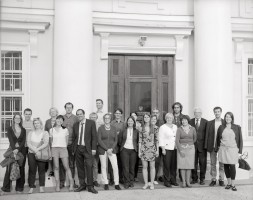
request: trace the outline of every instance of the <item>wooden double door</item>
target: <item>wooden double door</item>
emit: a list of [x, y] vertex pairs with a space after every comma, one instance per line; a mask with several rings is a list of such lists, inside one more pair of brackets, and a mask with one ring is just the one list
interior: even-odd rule
[[118, 55], [109, 55], [109, 111], [113, 113], [116, 108], [121, 108], [124, 112], [123, 117], [126, 119], [131, 112], [146, 112], [151, 113], [152, 109], [157, 108], [164, 114], [171, 110], [171, 106], [174, 101], [174, 56], [140, 56]]

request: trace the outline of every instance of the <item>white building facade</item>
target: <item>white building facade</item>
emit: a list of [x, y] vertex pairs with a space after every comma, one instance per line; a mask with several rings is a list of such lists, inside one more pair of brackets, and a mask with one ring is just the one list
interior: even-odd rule
[[[33, 117], [41, 117], [44, 121], [49, 118], [48, 112], [50, 107], [57, 107], [60, 113], [64, 113], [64, 104], [71, 101], [74, 105], [74, 111], [80, 107], [86, 111], [86, 116], [95, 109], [95, 99], [103, 99], [105, 112], [112, 112], [117, 107], [121, 107], [124, 111], [124, 117], [128, 116], [130, 112], [136, 111], [140, 105], [147, 111], [157, 107], [164, 113], [171, 111], [172, 102], [180, 101], [183, 105], [183, 113], [193, 117], [193, 108], [197, 106], [203, 109], [203, 117], [210, 121], [214, 118], [213, 107], [220, 106], [223, 110], [223, 116], [228, 111], [233, 111], [235, 118], [235, 123], [241, 125], [243, 134], [244, 146], [243, 150], [249, 153], [249, 163], [253, 163], [253, 0], [75, 0], [1, 0], [0, 33], [1, 55], [1, 81], [0, 85], [1, 111], [0, 160], [4, 159], [2, 155], [9, 145], [6, 136], [6, 128], [12, 119], [13, 113], [29, 108], [33, 109]], [[246, 179], [251, 176], [250, 172], [239, 170], [236, 177]], [[4, 169], [0, 169], [0, 181], [4, 175]]]

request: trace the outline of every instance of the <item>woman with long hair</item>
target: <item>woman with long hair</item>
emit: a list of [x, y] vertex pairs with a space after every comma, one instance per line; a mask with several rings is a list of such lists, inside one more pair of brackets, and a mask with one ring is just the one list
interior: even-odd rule
[[[23, 128], [22, 123], [22, 117], [19, 113], [15, 113], [13, 117], [12, 124], [7, 130], [7, 135], [10, 145], [9, 149], [10, 148], [15, 158], [17, 157], [17, 155], [21, 153], [25, 159], [26, 153], [25, 143], [26, 141], [26, 130]], [[15, 189], [17, 193], [22, 193], [24, 189], [25, 179], [25, 162], [22, 162], [22, 164], [19, 169], [20, 169], [20, 178], [16, 180], [16, 185]], [[11, 192], [11, 185], [12, 181], [10, 179], [11, 165], [10, 165], [6, 167], [6, 172], [4, 178], [3, 187], [2, 187], [0, 192], [0, 196], [2, 195], [6, 192]]]
[[[151, 116], [148, 114], [144, 114], [143, 118], [144, 124], [142, 130], [139, 134], [139, 157], [141, 158], [142, 162], [143, 170], [142, 168], [143, 174], [143, 176], [145, 184], [142, 189], [147, 189], [150, 185], [150, 189], [154, 189], [155, 169], [155, 158], [159, 156], [158, 141], [158, 128], [155, 124], [151, 124], [151, 120], [154, 119], [158, 120], [157, 119], [156, 115]], [[148, 172], [147, 170], [148, 166], [148, 162], [150, 164], [150, 168], [151, 182], [149, 186], [148, 182]]]

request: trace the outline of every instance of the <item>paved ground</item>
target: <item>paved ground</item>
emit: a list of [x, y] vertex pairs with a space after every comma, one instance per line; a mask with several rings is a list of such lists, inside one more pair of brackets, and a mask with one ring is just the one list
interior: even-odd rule
[[215, 187], [209, 187], [207, 182], [205, 186], [200, 186], [199, 184], [195, 184], [192, 188], [183, 188], [179, 187], [167, 188], [160, 184], [156, 186], [156, 190], [144, 190], [140, 188], [144, 185], [141, 183], [136, 184], [134, 188], [132, 189], [118, 191], [114, 190], [114, 187], [110, 187], [110, 191], [104, 191], [102, 187], [96, 188], [99, 192], [99, 193], [95, 195], [85, 191], [78, 193], [72, 192], [68, 192], [66, 187], [59, 193], [55, 193], [53, 188], [45, 188], [46, 193], [40, 194], [36, 187], [35, 193], [30, 195], [27, 194], [28, 188], [26, 188], [24, 194], [15, 194], [15, 192], [10, 193], [0, 197], [0, 200], [66, 200], [90, 200], [88, 199], [97, 200], [149, 200], [179, 199], [196, 200], [253, 200], [253, 184], [252, 180], [245, 181], [238, 181], [237, 186], [238, 191], [226, 190], [222, 187], [217, 186]]

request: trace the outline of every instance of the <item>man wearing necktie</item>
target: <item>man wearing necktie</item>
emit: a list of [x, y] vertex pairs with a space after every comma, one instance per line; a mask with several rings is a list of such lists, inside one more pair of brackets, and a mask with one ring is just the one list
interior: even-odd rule
[[[75, 155], [79, 181], [79, 188], [76, 189], [75, 192], [79, 192], [83, 190], [86, 190], [86, 185], [88, 189], [88, 192], [95, 193], [93, 194], [99, 193], [94, 189], [93, 180], [93, 157], [96, 153], [97, 145], [97, 136], [96, 125], [94, 121], [85, 118], [85, 114], [84, 110], [80, 109], [79, 108], [76, 112], [79, 122], [75, 123], [73, 127], [73, 154]], [[85, 169], [84, 162], [86, 163], [87, 171], [87, 185], [85, 182]]]
[[206, 129], [207, 121], [206, 119], [202, 118], [202, 110], [199, 108], [195, 108], [194, 111], [194, 118], [190, 120], [190, 125], [196, 128], [197, 138], [195, 145], [195, 169], [192, 170], [192, 181], [191, 183], [193, 184], [198, 182], [198, 175], [197, 173], [198, 165], [199, 163], [200, 173], [200, 178], [199, 176], [200, 181], [200, 185], [204, 185], [205, 183], [205, 179], [207, 160], [207, 153], [206, 149], [204, 149], [206, 133]]

